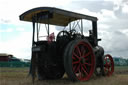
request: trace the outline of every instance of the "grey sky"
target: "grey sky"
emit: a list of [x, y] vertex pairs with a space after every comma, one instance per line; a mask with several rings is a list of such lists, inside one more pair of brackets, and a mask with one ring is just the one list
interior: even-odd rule
[[[124, 0], [114, 0], [116, 1], [108, 0], [90, 0], [79, 0], [81, 1], [75, 0], [77, 1], [73, 1], [68, 7], [65, 8], [68, 9], [73, 10], [77, 10], [81, 11], [82, 12], [80, 13], [87, 14], [91, 14], [98, 17], [98, 24], [99, 38], [103, 38], [101, 39], [103, 40], [98, 43], [102, 46], [103, 46], [106, 52], [112, 54], [113, 56], [122, 57], [128, 57], [128, 11], [126, 11], [125, 12], [126, 8], [128, 10], [128, 5], [128, 1]], [[83, 12], [81, 10], [83, 9], [87, 9], [89, 11]], [[124, 7], [125, 7], [125, 9], [124, 11]]]
[[100, 45], [103, 46], [106, 52], [112, 54], [112, 56], [123, 57], [128, 58], [128, 12], [128, 0], [26, 0], [15, 0], [11, 1], [7, 0], [1, 0], [0, 3], [0, 12], [1, 10], [0, 19], [0, 48], [1, 46], [0, 52], [9, 52], [17, 56], [17, 57], [21, 57], [30, 58], [31, 54], [30, 51], [31, 53], [31, 23], [23, 22], [19, 21], [19, 15], [24, 12], [30, 9], [37, 7], [44, 6], [48, 6], [60, 8], [76, 12], [80, 13], [94, 16], [98, 17], [98, 34], [99, 38], [102, 38], [102, 41], [99, 42]]

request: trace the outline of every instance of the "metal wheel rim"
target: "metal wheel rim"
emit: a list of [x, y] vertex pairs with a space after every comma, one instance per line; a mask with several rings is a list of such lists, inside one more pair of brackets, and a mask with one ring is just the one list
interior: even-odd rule
[[89, 44], [85, 42], [81, 42], [79, 43], [75, 46], [73, 51], [72, 54], [72, 69], [74, 74], [77, 78], [78, 80], [83, 81], [89, 80], [92, 75], [94, 71], [95, 65], [95, 59], [92, 48], [91, 48]]
[[107, 76], [113, 75], [112, 74], [114, 71], [114, 62], [111, 56], [112, 55], [107, 54], [106, 56], [105, 54], [104, 61], [104, 71]]

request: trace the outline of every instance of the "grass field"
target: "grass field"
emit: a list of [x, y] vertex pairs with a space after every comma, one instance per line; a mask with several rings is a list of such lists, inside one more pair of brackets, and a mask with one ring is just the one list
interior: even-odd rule
[[[102, 77], [104, 76], [98, 77], [94, 75], [92, 77], [89, 81], [83, 82], [76, 82], [74, 83], [67, 79], [69, 78], [65, 77], [59, 80], [49, 80], [39, 81], [35, 81], [34, 85], [128, 85], [128, 66], [124, 66], [126, 67], [115, 67], [115, 71], [113, 75], [110, 77]], [[32, 78], [28, 76], [28, 68], [0, 68], [0, 85], [31, 85], [33, 84], [31, 79]]]

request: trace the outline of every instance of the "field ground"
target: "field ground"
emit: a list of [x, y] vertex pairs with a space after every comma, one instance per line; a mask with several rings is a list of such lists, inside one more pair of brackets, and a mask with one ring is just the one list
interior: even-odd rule
[[[34, 85], [128, 85], [128, 66], [125, 66], [121, 67], [115, 67], [115, 71], [113, 75], [110, 77], [102, 77], [104, 76], [98, 77], [94, 75], [92, 77], [89, 81], [83, 82], [76, 82], [74, 83], [69, 80], [68, 79], [65, 75], [64, 78], [63, 78], [59, 80], [49, 80], [39, 81], [35, 81]], [[31, 78], [31, 77], [28, 76], [28, 68], [0, 68], [0, 85], [33, 85]]]

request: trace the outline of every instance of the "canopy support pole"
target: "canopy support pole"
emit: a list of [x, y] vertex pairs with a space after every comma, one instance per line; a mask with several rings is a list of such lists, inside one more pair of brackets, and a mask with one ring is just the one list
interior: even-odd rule
[[83, 22], [81, 18], [81, 33], [83, 36]]
[[33, 32], [32, 43], [32, 47], [34, 45], [34, 41], [35, 31], [35, 19], [32, 20], [33, 28]]
[[49, 17], [48, 20], [48, 38], [49, 36], [49, 32], [50, 34], [49, 30], [50, 32], [49, 27]]

